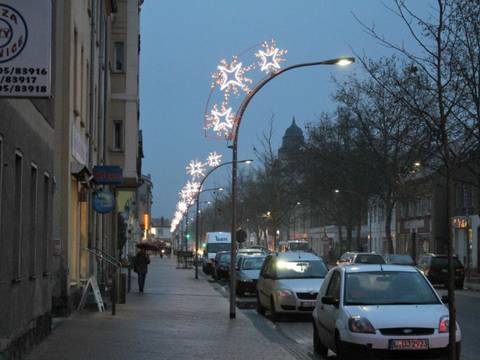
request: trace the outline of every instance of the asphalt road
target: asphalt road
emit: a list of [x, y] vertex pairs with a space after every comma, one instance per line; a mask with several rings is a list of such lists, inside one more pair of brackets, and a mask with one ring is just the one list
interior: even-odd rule
[[[267, 328], [274, 331], [285, 340], [285, 346], [289, 348], [296, 359], [319, 359], [321, 358], [313, 354], [312, 331], [312, 325], [310, 316], [284, 316], [279, 322], [273, 322], [269, 317], [267, 311], [267, 316], [261, 316], [254, 310], [255, 304], [255, 297], [245, 297], [243, 298], [237, 298], [237, 304], [258, 328]], [[461, 360], [479, 360], [480, 348], [479, 326], [480, 322], [480, 292], [462, 290], [456, 291], [457, 313], [457, 320], [460, 325], [462, 332], [462, 349]], [[228, 287], [225, 282], [211, 283], [223, 296], [228, 297]], [[328, 360], [333, 360], [337, 359], [333, 352], [329, 352]], [[438, 289], [441, 295], [446, 294], [446, 290]]]

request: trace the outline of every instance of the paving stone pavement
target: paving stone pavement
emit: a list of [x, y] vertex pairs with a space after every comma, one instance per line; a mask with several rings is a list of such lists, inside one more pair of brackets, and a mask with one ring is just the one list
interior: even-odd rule
[[203, 280], [194, 280], [192, 270], [177, 269], [174, 259], [152, 257], [144, 294], [139, 294], [132, 278], [132, 293], [128, 294], [126, 304], [117, 306], [117, 313], [114, 317], [108, 312], [102, 313], [85, 311], [74, 315], [58, 324], [51, 335], [28, 355], [27, 360], [91, 359], [114, 360], [173, 359], [254, 359], [270, 360], [299, 359], [282, 342], [273, 329], [261, 328], [255, 324], [241, 311], [237, 311], [237, 319], [231, 321], [228, 317], [228, 301]]

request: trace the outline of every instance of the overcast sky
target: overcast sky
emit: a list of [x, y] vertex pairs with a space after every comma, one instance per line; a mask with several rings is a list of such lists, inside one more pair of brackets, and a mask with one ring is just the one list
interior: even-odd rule
[[[289, 49], [283, 66], [308, 61], [318, 61], [357, 53], [377, 57], [393, 54], [365, 34], [353, 14], [369, 25], [375, 24], [376, 28], [392, 40], [414, 46], [403, 25], [384, 5], [392, 2], [373, 0], [227, 0], [146, 0], [141, 11], [141, 126], [144, 136], [144, 150], [143, 173], [152, 175], [154, 186], [153, 217], [172, 217], [178, 197], [178, 192], [187, 179], [185, 168], [189, 161], [196, 158], [205, 159], [210, 151], [222, 152], [225, 161], [231, 160], [231, 152], [224, 141], [205, 138], [203, 128], [203, 116], [210, 88], [212, 74], [221, 59], [227, 58], [265, 40], [275, 39], [279, 48]], [[253, 146], [259, 147], [259, 136], [268, 129], [270, 118], [274, 115], [275, 146], [279, 146], [283, 134], [295, 115], [299, 127], [316, 120], [321, 112], [333, 110], [331, 95], [335, 88], [331, 79], [332, 75], [343, 77], [351, 71], [362, 71], [358, 64], [348, 68], [328, 67], [308, 68], [287, 73], [272, 82], [255, 97], [244, 117], [239, 140], [239, 159], [254, 157]], [[229, 179], [227, 170], [212, 178], [207, 186], [226, 186]], [[426, 0], [410, 1], [415, 8], [422, 7], [419, 11], [428, 11]]]

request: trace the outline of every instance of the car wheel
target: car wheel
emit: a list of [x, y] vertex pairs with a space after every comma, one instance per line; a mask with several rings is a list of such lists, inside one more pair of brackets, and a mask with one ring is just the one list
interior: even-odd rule
[[335, 340], [336, 354], [338, 359], [343, 360], [349, 360], [351, 359], [348, 353], [343, 349], [342, 344], [338, 331], [336, 331], [335, 334]]
[[238, 281], [236, 284], [236, 295], [239, 296], [244, 296], [244, 292], [241, 287], [241, 285]]
[[271, 317], [274, 322], [275, 320], [275, 322], [279, 320], [279, 314], [275, 309], [275, 305], [273, 297], [271, 298], [270, 307]]
[[313, 337], [314, 353], [319, 355], [323, 357], [327, 357], [328, 352], [328, 348], [323, 345], [319, 337], [317, 329], [315, 323], [313, 323]]
[[257, 293], [257, 311], [261, 316], [265, 315], [266, 310], [261, 303], [260, 300], [258, 292]]

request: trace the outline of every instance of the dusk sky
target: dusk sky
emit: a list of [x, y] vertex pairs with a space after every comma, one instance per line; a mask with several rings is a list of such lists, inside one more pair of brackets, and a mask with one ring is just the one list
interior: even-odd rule
[[[220, 1], [208, 0], [146, 0], [142, 8], [141, 77], [141, 126], [144, 137], [144, 150], [143, 173], [152, 175], [154, 186], [153, 217], [172, 217], [178, 197], [178, 192], [187, 179], [185, 168], [189, 161], [196, 158], [204, 161], [211, 150], [223, 153], [225, 162], [232, 159], [226, 141], [205, 138], [203, 129], [204, 121], [203, 116], [210, 88], [212, 74], [221, 59], [227, 58], [265, 40], [275, 39], [278, 47], [288, 49], [283, 65], [320, 60], [365, 53], [374, 58], [393, 54], [392, 50], [383, 47], [365, 33], [353, 14], [369, 25], [375, 24], [376, 29], [390, 39], [410, 47], [414, 45], [404, 26], [384, 5], [393, 2], [373, 0], [313, 0], [309, 1], [239, 0]], [[254, 158], [253, 147], [260, 148], [259, 137], [268, 129], [270, 118], [274, 115], [275, 146], [279, 146], [283, 134], [295, 115], [299, 127], [316, 120], [321, 112], [333, 109], [331, 94], [336, 89], [331, 79], [332, 75], [341, 77], [351, 72], [361, 72], [361, 64], [357, 64], [347, 68], [329, 67], [308, 68], [290, 72], [274, 80], [257, 95], [244, 116], [239, 139], [239, 159]], [[228, 169], [209, 180], [208, 186], [228, 186], [229, 174]], [[422, 6], [422, 11], [428, 10], [428, 1], [410, 1], [414, 7]]]

